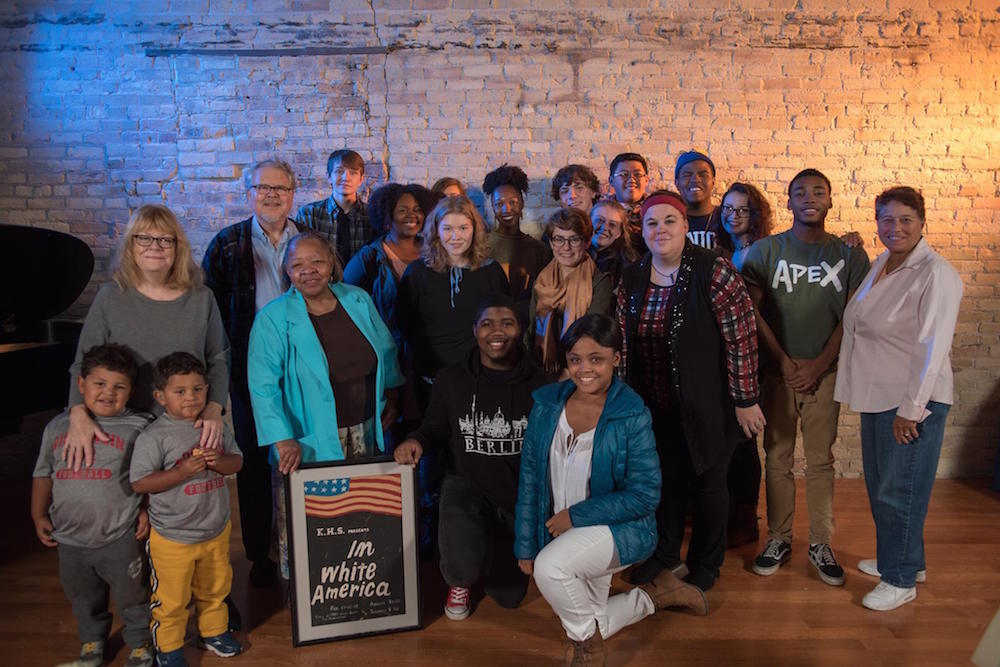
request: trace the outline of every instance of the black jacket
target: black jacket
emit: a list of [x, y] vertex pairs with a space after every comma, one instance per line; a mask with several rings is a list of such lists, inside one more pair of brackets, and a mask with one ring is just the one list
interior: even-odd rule
[[478, 346], [470, 352], [464, 360], [442, 369], [435, 378], [427, 412], [421, 426], [408, 436], [419, 442], [426, 452], [448, 444], [448, 469], [478, 485], [487, 498], [499, 508], [513, 514], [516, 502], [521, 449], [524, 431], [533, 405], [532, 391], [551, 382], [550, 378], [532, 362], [530, 355], [521, 351], [519, 360], [513, 371], [498, 380], [496, 372], [482, 367]]
[[[673, 404], [678, 405], [684, 434], [694, 469], [699, 474], [716, 463], [721, 456], [729, 456], [742, 435], [735, 417], [735, 403], [729, 392], [725, 345], [711, 306], [711, 283], [715, 254], [686, 241], [675, 285], [669, 297], [669, 324], [668, 339], [670, 367], [660, 371], [669, 373]], [[636, 347], [636, 334], [651, 274], [651, 256], [647, 253], [641, 261], [623, 269], [621, 289], [625, 295], [623, 363], [626, 381], [642, 396], [653, 414], [654, 422], [666, 416], [643, 385], [634, 354], [627, 353]]]

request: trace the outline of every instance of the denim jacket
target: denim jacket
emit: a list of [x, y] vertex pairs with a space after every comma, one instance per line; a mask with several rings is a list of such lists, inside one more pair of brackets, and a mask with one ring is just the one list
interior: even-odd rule
[[[644, 560], [652, 554], [656, 543], [656, 527], [655, 512], [660, 500], [661, 474], [649, 412], [639, 395], [618, 378], [614, 378], [595, 432], [588, 498], [570, 507], [569, 512], [573, 526], [608, 525], [613, 536], [620, 564], [624, 566]], [[552, 539], [544, 524], [552, 515], [551, 485], [549, 479], [549, 453], [560, 415], [575, 387], [571, 380], [542, 387], [533, 393], [534, 404], [523, 440], [518, 497], [515, 516], [515, 555], [518, 559], [534, 560], [541, 549]]]

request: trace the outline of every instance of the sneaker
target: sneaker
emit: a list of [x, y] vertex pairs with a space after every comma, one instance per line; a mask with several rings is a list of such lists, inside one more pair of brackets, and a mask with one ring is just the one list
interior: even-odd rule
[[469, 603], [470, 597], [470, 590], [467, 588], [450, 586], [448, 597], [444, 609], [446, 615], [449, 619], [457, 621], [463, 620], [470, 615], [470, 607]]
[[791, 544], [782, 540], [775, 538], [769, 538], [763, 551], [755, 559], [752, 566], [752, 571], [757, 574], [763, 576], [769, 576], [775, 573], [780, 567], [784, 563], [790, 559], [791, 551]]
[[144, 645], [131, 650], [125, 663], [125, 667], [152, 667], [154, 663], [154, 651], [150, 645]]
[[67, 666], [78, 667], [99, 667], [103, 662], [103, 657], [105, 642], [103, 641], [82, 642], [79, 656], [77, 660], [71, 663], [66, 663]]
[[210, 651], [221, 657], [231, 657], [237, 655], [242, 649], [241, 644], [228, 632], [211, 637], [202, 637], [199, 641], [199, 647]]
[[892, 610], [916, 599], [916, 587], [904, 588], [897, 587], [880, 581], [875, 588], [863, 597], [862, 603], [864, 607], [878, 611], [887, 611]]
[[809, 560], [816, 568], [819, 574], [820, 579], [825, 583], [832, 586], [842, 586], [844, 583], [844, 573], [842, 568], [838, 563], [832, 549], [829, 544], [823, 543], [818, 544], [811, 544], [809, 547]]
[[157, 664], [161, 667], [188, 667], [188, 664], [184, 656], [183, 647], [165, 653], [161, 652], [157, 652]]
[[[878, 569], [877, 559], [866, 559], [858, 562], [858, 569], [863, 573], [875, 577], [881, 577], [880, 572]], [[927, 573], [925, 568], [917, 571], [915, 579], [916, 583], [922, 583], [926, 582]]]

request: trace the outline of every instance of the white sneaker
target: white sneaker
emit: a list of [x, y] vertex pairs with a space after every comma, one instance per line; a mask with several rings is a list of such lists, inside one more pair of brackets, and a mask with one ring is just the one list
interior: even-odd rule
[[863, 597], [862, 604], [866, 608], [878, 611], [887, 611], [895, 609], [909, 602], [913, 601], [916, 597], [916, 587], [902, 588], [893, 586], [884, 582], [879, 582], [877, 586], [870, 592]]
[[[858, 562], [858, 569], [863, 573], [875, 577], [881, 577], [877, 564], [877, 559], [866, 559]], [[922, 583], [926, 582], [927, 574], [926, 569], [917, 571], [915, 579], [916, 583]]]

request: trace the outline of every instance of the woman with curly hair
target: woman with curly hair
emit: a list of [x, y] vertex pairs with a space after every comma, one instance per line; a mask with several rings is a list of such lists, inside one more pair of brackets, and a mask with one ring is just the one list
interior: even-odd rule
[[722, 203], [714, 213], [709, 228], [715, 231], [717, 247], [721, 249], [723, 255], [730, 259], [737, 269], [741, 269], [744, 258], [750, 246], [759, 239], [770, 235], [773, 225], [772, 211], [769, 203], [759, 189], [747, 183], [735, 182], [727, 190], [722, 199]]
[[[730, 259], [738, 270], [742, 268], [743, 261], [751, 245], [758, 240], [770, 235], [773, 227], [772, 209], [761, 191], [753, 185], [736, 181], [727, 190], [722, 199], [722, 203], [713, 213], [709, 228], [715, 232], [716, 252]], [[727, 546], [731, 548], [759, 541], [758, 511], [761, 474], [761, 465], [756, 436], [740, 439], [735, 447], [727, 475], [727, 484], [729, 492], [729, 516], [727, 524]]]
[[397, 321], [410, 350], [414, 370], [417, 377], [416, 392], [420, 412], [425, 413], [434, 377], [441, 368], [464, 358], [475, 345], [473, 329], [478, 304], [485, 297], [495, 293], [509, 294], [509, 284], [502, 268], [488, 256], [485, 225], [474, 205], [467, 197], [459, 196], [443, 199], [426, 218], [423, 231], [422, 259], [411, 263], [401, 278], [397, 306]]
[[378, 238], [361, 248], [346, 265], [343, 279], [345, 283], [358, 286], [370, 294], [379, 313], [392, 334], [397, 346], [402, 346], [402, 337], [396, 321], [396, 306], [399, 280], [409, 265], [421, 257], [421, 234], [426, 216], [433, 208], [436, 200], [431, 191], [419, 184], [407, 184], [389, 183], [376, 190], [368, 201], [368, 215], [371, 226]]
[[590, 168], [579, 164], [570, 164], [558, 170], [552, 182], [551, 193], [553, 200], [557, 201], [564, 208], [577, 208], [587, 216], [600, 194], [600, 184], [596, 175]]
[[529, 185], [527, 176], [521, 168], [505, 164], [486, 175], [481, 188], [490, 199], [494, 216], [495, 225], [487, 240], [489, 256], [499, 263], [509, 280], [511, 294], [518, 306], [521, 316], [526, 318], [534, 282], [540, 272], [552, 260], [552, 254], [545, 243], [523, 232], [520, 228], [524, 206], [524, 196], [528, 191]]

